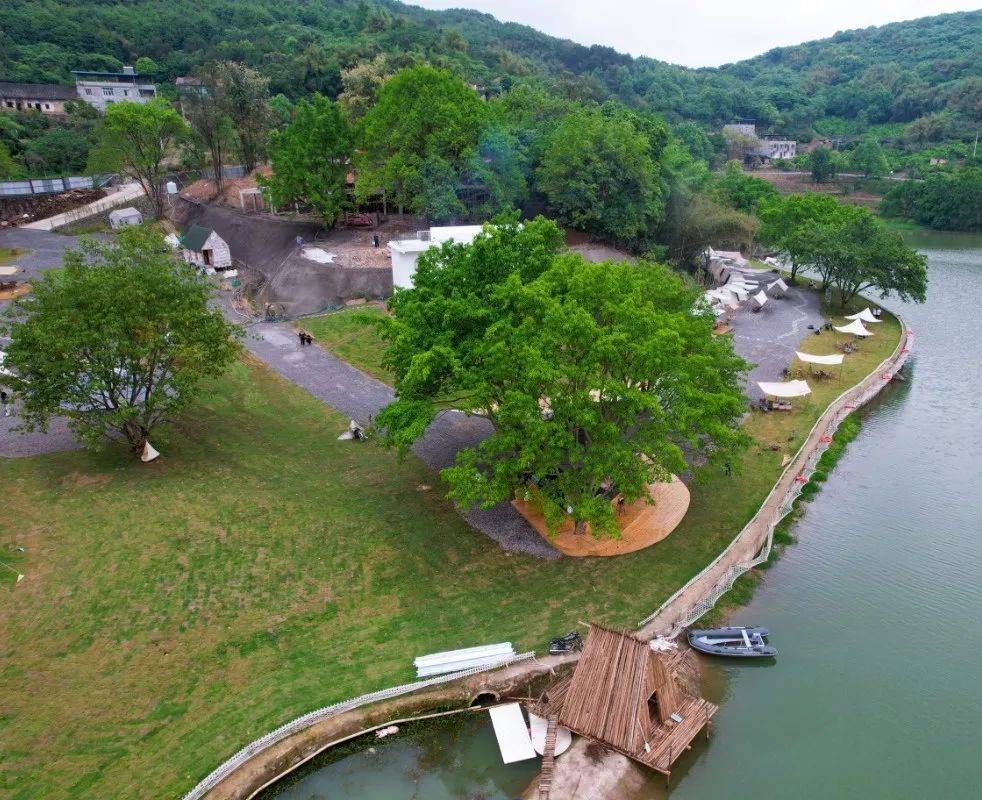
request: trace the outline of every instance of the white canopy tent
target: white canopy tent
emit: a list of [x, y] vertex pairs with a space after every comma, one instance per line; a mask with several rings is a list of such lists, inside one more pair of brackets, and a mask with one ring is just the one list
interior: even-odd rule
[[874, 316], [870, 308], [866, 307], [861, 311], [855, 314], [847, 315], [845, 319], [855, 320], [870, 323], [877, 323], [883, 321]]
[[866, 329], [860, 320], [857, 319], [844, 326], [833, 326], [835, 331], [856, 336], [865, 337], [874, 335], [870, 331]]
[[842, 365], [844, 358], [844, 354], [820, 355], [816, 355], [795, 351], [796, 357], [801, 361], [805, 363], [825, 365]]
[[765, 395], [780, 398], [792, 398], [805, 396], [811, 393], [811, 389], [805, 380], [793, 380], [786, 382], [758, 382], [758, 386]]
[[753, 298], [757, 304], [759, 309], [765, 305], [769, 298], [763, 290], [760, 290]]

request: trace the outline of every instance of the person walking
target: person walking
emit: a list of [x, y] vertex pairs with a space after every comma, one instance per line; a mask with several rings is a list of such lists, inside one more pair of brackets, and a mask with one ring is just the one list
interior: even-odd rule
[[299, 330], [298, 333], [299, 343], [301, 347], [306, 344], [305, 338], [305, 334], [303, 330]]
[[5, 418], [11, 416], [10, 397], [5, 390], [0, 389], [0, 409], [2, 409], [2, 414]]

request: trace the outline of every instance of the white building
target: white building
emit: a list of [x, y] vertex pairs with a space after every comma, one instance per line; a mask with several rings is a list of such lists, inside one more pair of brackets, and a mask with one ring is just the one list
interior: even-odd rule
[[185, 260], [189, 263], [206, 269], [223, 270], [229, 269], [232, 265], [232, 257], [227, 243], [213, 230], [197, 225], [193, 225], [179, 238]]
[[143, 224], [143, 217], [140, 211], [134, 207], [126, 207], [112, 210], [108, 215], [111, 228], [115, 230], [124, 227]]
[[145, 103], [156, 97], [156, 87], [146, 76], [137, 74], [132, 66], [124, 66], [122, 73], [73, 70], [76, 80], [76, 90], [79, 98], [93, 106], [101, 112], [105, 112], [107, 106], [115, 102], [125, 101]]
[[483, 229], [479, 224], [469, 226], [455, 226], [433, 227], [426, 231], [419, 231], [414, 238], [409, 239], [393, 240], [388, 243], [392, 267], [394, 288], [412, 288], [418, 259], [420, 253], [432, 247], [437, 247], [450, 240], [459, 244], [470, 244]]

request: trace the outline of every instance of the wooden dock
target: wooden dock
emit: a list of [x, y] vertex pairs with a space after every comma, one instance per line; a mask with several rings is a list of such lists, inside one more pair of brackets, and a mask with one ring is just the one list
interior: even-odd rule
[[539, 800], [549, 800], [555, 767], [555, 751], [559, 724], [557, 714], [549, 714], [548, 723], [545, 739], [539, 781], [539, 789], [538, 796]]

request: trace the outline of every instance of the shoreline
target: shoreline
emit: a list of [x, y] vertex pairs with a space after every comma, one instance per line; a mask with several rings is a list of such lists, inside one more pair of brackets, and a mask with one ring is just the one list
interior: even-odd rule
[[[902, 316], [894, 314], [901, 326], [901, 336], [894, 350], [858, 383], [843, 392], [825, 408], [753, 517], [710, 564], [687, 582], [638, 626], [637, 634], [649, 639], [683, 627], [688, 617], [711, 597], [710, 607], [729, 590], [735, 580], [768, 557], [773, 531], [792, 509], [792, 505], [841, 422], [857, 408], [872, 400], [903, 366], [912, 352], [912, 334]], [[452, 699], [463, 700], [488, 691], [500, 697], [542, 676], [553, 674], [556, 668], [573, 664], [576, 659], [547, 657], [455, 680], [430, 689], [324, 717], [244, 758], [239, 764], [234, 763], [248, 747], [220, 765], [186, 795], [183, 800], [249, 800], [294, 769], [340, 742], [349, 740], [412, 709], [419, 713], [435, 710]]]

